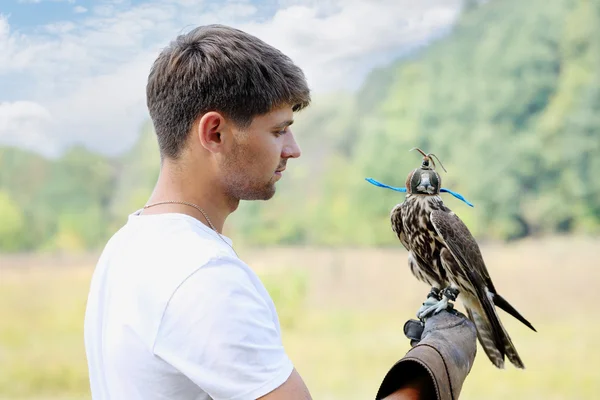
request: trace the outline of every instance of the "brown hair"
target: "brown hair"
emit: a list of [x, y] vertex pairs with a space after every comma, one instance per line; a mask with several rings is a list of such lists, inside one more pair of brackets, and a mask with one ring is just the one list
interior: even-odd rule
[[295, 112], [310, 104], [310, 92], [302, 70], [293, 63], [291, 59], [278, 50], [259, 39], [238, 29], [220, 25], [199, 26], [186, 34], [180, 35], [162, 51], [152, 66], [147, 83], [147, 105], [157, 136], [162, 157], [177, 158], [187, 138], [193, 122], [200, 116], [209, 111], [218, 111], [234, 121], [241, 129], [247, 127], [255, 116], [267, 113], [275, 107], [289, 104]]

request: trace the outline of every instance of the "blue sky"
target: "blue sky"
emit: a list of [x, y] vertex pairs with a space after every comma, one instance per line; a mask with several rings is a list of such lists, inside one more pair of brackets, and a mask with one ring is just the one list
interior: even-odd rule
[[78, 143], [106, 154], [120, 153], [130, 147], [147, 115], [145, 104], [145, 83], [150, 66], [160, 50], [177, 35], [201, 24], [220, 23], [237, 27], [257, 36], [288, 54], [305, 72], [311, 88], [316, 95], [331, 91], [356, 89], [370, 69], [389, 62], [407, 50], [432, 40], [451, 27], [459, 12], [461, 0], [234, 0], [1, 0], [0, 5], [0, 144], [14, 145], [49, 155], [59, 154], [66, 146]]
[[81, 1], [73, 3], [68, 1], [44, 1], [38, 2], [32, 1], [4, 0], [0, 8], [5, 15], [9, 16], [11, 25], [18, 27], [23, 31], [28, 31], [35, 30], [36, 27], [46, 24], [63, 20], [67, 18], [74, 20], [78, 20], [77, 16], [84, 13], [92, 7], [93, 1]]
[[[133, 1], [129, 0], [118, 1], [100, 0], [3, 0], [0, 6], [0, 10], [4, 15], [9, 16], [11, 25], [16, 27], [23, 32], [34, 32], [41, 26], [67, 20], [77, 23], [83, 21], [90, 15], [105, 7], [113, 7], [118, 10], [126, 10], [153, 2], [138, 0]], [[272, 17], [277, 10], [279, 2], [275, 0], [259, 0], [250, 2], [257, 8], [259, 14], [266, 18]], [[200, 7], [207, 2], [201, 0], [196, 2]], [[211, 3], [217, 5], [223, 2], [213, 1]]]

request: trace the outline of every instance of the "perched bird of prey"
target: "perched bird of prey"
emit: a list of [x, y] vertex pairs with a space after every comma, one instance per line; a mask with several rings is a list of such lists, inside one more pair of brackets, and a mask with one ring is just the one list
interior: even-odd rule
[[536, 332], [534, 327], [512, 306], [498, 293], [490, 277], [478, 245], [466, 225], [445, 205], [440, 196], [441, 182], [440, 176], [435, 170], [434, 154], [425, 154], [421, 149], [412, 149], [419, 151], [423, 156], [422, 166], [410, 172], [406, 180], [406, 200], [393, 208], [390, 215], [393, 230], [408, 252], [408, 264], [414, 276], [432, 287], [427, 300], [416, 315], [421, 319], [453, 306], [449, 301], [455, 301], [459, 294], [468, 315], [475, 325], [479, 342], [490, 360], [497, 368], [504, 368], [505, 356], [516, 368], [524, 368], [523, 362], [499, 318], [495, 306], [499, 307]]

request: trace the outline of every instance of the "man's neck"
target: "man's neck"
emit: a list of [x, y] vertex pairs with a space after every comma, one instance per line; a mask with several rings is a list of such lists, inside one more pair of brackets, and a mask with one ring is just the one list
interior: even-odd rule
[[149, 205], [169, 201], [179, 201], [193, 204], [201, 208], [211, 221], [207, 221], [206, 216], [194, 207], [182, 204], [163, 204], [154, 206], [144, 210], [143, 214], [182, 213], [192, 216], [212, 228], [211, 223], [218, 232], [222, 233], [225, 220], [239, 206], [239, 200], [230, 199], [221, 189], [219, 183], [208, 180], [209, 174], [192, 178], [181, 168], [175, 166], [169, 162], [164, 162], [155, 188], [147, 203]]

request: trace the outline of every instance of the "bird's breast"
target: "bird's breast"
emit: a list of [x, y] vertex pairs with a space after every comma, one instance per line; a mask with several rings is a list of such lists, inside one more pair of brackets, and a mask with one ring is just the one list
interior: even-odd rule
[[431, 280], [440, 284], [444, 284], [446, 280], [446, 275], [443, 270], [441, 263], [440, 252], [444, 245], [440, 240], [434, 227], [430, 219], [431, 212], [435, 209], [435, 202], [431, 201], [434, 196], [418, 196], [412, 201], [408, 201], [403, 208], [402, 223], [403, 221], [403, 231], [413, 257], [417, 263], [421, 273], [427, 275]]

